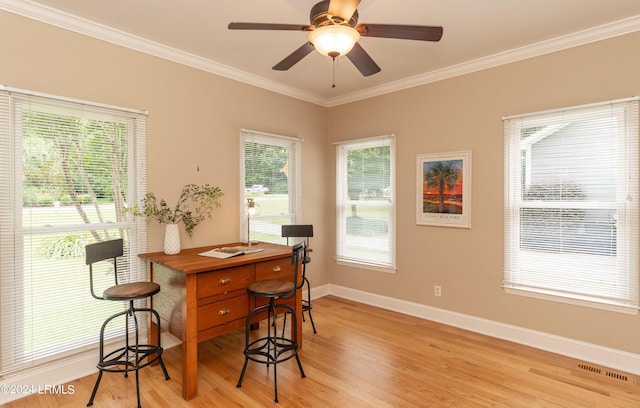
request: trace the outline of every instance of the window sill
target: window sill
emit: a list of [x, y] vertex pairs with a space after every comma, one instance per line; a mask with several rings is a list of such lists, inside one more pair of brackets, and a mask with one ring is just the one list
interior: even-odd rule
[[638, 315], [638, 308], [636, 307], [612, 303], [603, 303], [582, 299], [570, 297], [564, 297], [539, 291], [511, 288], [513, 287], [503, 287], [505, 293], [510, 294], [524, 296], [532, 298], [544, 300], [597, 309], [631, 315]]
[[396, 273], [397, 268], [394, 266], [385, 266], [358, 261], [335, 258], [338, 265], [353, 267], [387, 273]]

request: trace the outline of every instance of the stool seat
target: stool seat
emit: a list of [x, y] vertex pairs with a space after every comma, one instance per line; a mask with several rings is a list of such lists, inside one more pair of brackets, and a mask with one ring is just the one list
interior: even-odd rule
[[121, 284], [109, 287], [103, 293], [103, 298], [106, 300], [121, 301], [134, 300], [149, 297], [159, 293], [160, 289], [159, 284], [152, 282], [134, 282], [132, 283]]
[[255, 281], [248, 285], [247, 290], [250, 295], [269, 298], [277, 298], [289, 295], [290, 296], [295, 291], [295, 284], [290, 281], [279, 279], [267, 280]]

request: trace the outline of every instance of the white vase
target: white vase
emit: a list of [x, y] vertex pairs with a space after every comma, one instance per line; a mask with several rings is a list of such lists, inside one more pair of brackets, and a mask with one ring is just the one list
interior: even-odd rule
[[180, 239], [178, 224], [166, 224], [165, 230], [164, 243], [164, 253], [168, 255], [172, 255], [180, 253], [181, 250]]

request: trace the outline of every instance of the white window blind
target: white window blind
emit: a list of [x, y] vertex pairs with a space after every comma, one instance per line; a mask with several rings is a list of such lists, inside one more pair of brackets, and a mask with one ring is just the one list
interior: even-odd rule
[[[120, 281], [146, 279], [145, 266], [136, 255], [146, 250], [146, 225], [142, 218], [126, 217], [123, 210], [126, 202], [139, 202], [146, 189], [145, 165], [146, 117], [143, 113], [50, 96], [2, 88], [0, 94], [0, 250], [1, 318], [0, 333], [2, 356], [0, 373], [4, 374], [76, 353], [96, 346], [101, 324], [110, 315], [123, 309], [123, 303], [96, 300], [90, 296], [88, 267], [85, 263], [84, 245], [106, 239], [125, 238], [125, 254], [119, 267]], [[113, 285], [113, 269], [106, 264], [96, 275], [98, 294], [107, 285]], [[125, 327], [113, 328], [108, 335], [113, 337], [122, 333]]]
[[508, 291], [630, 312], [636, 312], [638, 305], [638, 127], [638, 100], [624, 100], [506, 118], [504, 122], [505, 146], [505, 221], [504, 286]]
[[[250, 240], [286, 244], [286, 239], [281, 237], [281, 225], [300, 223], [300, 181], [301, 139], [275, 135], [242, 129], [241, 134], [241, 194], [240, 227], [242, 240], [246, 242], [248, 232], [247, 224], [249, 220], [250, 232]], [[258, 212], [248, 220], [245, 209], [248, 197], [255, 202]]]
[[354, 263], [374, 268], [395, 269], [395, 150], [394, 136], [383, 136], [339, 143], [336, 147], [337, 167], [336, 194], [337, 234], [336, 257], [338, 261]]

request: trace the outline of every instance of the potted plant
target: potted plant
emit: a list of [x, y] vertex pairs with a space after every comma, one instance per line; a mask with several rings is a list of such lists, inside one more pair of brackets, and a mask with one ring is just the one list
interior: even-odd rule
[[220, 198], [224, 195], [220, 188], [211, 186], [207, 184], [200, 186], [193, 184], [187, 184], [183, 188], [176, 205], [170, 208], [165, 199], [158, 200], [153, 192], [148, 192], [143, 199], [141, 205], [136, 205], [128, 211], [137, 216], [146, 216], [148, 221], [153, 219], [166, 226], [164, 248], [165, 254], [176, 254], [180, 252], [180, 245], [178, 223], [183, 222], [186, 233], [191, 237], [196, 226], [206, 218], [210, 218], [215, 207], [220, 207]]

